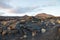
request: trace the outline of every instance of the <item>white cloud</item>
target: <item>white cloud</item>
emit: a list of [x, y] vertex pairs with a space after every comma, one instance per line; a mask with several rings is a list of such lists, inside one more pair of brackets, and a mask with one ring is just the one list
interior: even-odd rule
[[59, 9], [60, 11], [60, 6], [55, 6], [57, 7], [53, 6], [54, 7], [50, 6], [52, 7], [43, 7], [39, 8], [41, 7], [35, 9], [35, 10], [31, 12], [21, 13], [20, 14], [18, 13], [9, 12], [13, 9], [4, 9], [0, 10], [0, 12], [1, 12], [5, 13], [1, 15], [4, 16], [21, 16], [25, 15], [34, 16], [40, 13], [44, 13], [51, 14], [56, 16], [60, 16], [60, 12]]
[[[4, 16], [17, 16], [30, 15], [30, 16], [33, 15], [33, 16], [39, 13], [46, 13], [58, 16], [60, 15], [60, 10], [59, 12], [60, 8], [60, 4], [59, 6], [60, 2], [59, 0], [47, 0], [49, 1], [45, 0], [17, 0], [19, 1], [15, 0], [0, 0], [0, 13], [1, 11], [0, 15], [1, 14]], [[12, 5], [13, 8], [11, 8]], [[34, 3], [34, 1], [35, 1], [35, 2]]]

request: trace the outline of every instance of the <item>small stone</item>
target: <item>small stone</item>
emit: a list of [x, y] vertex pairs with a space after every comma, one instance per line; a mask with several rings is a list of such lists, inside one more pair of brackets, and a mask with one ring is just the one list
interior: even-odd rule
[[8, 32], [6, 30], [2, 32], [2, 36], [3, 36]]
[[60, 20], [56, 20], [58, 21], [56, 22], [60, 24]]
[[32, 36], [35, 36], [36, 35], [36, 31], [34, 31], [33, 33], [32, 31]]
[[22, 36], [25, 38], [28, 36], [26, 35]]
[[23, 37], [20, 37], [20, 39], [23, 39]]
[[5, 25], [7, 24], [7, 21], [2, 21], [2, 24]]
[[41, 31], [43, 33], [47, 32], [46, 31], [46, 29], [42, 28]]
[[25, 22], [25, 20], [21, 20], [21, 22]]

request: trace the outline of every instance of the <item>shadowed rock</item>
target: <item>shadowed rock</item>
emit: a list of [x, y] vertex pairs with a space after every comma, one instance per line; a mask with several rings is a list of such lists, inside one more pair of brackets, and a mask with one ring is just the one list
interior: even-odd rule
[[15, 16], [17, 17], [7, 17], [1, 16], [0, 19], [0, 40], [60, 40], [60, 17], [57, 17], [43, 13], [44, 14], [39, 14], [35, 16], [27, 16], [27, 15], [20, 17]]

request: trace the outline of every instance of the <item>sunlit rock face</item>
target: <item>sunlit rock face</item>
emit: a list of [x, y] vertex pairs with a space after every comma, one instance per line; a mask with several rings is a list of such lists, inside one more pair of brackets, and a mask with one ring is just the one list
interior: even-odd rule
[[35, 16], [35, 17], [40, 19], [41, 18], [45, 19], [48, 18], [53, 17], [55, 16], [48, 14], [44, 13], [40, 13]]
[[[41, 18], [42, 17], [37, 18], [34, 16], [30, 16], [24, 15], [26, 16], [19, 17], [15, 16], [17, 17], [5, 17], [1, 16], [0, 19], [0, 40], [60, 40], [60, 17], [52, 17], [51, 15], [51, 18], [49, 14], [49, 17], [45, 18], [47, 19]], [[46, 15], [48, 14], [43, 14]], [[40, 19], [39, 20], [39, 18], [40, 18]]]

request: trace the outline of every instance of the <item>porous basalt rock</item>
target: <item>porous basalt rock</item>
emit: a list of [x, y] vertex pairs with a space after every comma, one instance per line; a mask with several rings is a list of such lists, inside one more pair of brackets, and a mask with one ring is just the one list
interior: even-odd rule
[[[4, 16], [2, 16], [0, 17], [0, 40], [60, 40], [60, 17], [54, 17], [49, 15], [48, 17], [46, 16], [46, 14], [44, 14], [43, 16], [45, 15], [46, 17], [45, 18], [41, 18], [42, 17], [42, 13], [40, 17], [39, 18], [35, 16], [23, 16], [23, 17], [4, 17]], [[46, 18], [47, 17], [47, 18]]]

